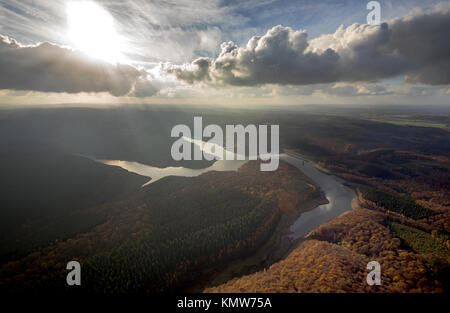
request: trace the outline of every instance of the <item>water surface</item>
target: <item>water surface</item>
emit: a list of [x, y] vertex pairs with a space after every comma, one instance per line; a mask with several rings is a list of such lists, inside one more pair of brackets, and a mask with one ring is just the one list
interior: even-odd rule
[[[328, 204], [321, 205], [310, 211], [301, 214], [291, 227], [291, 238], [297, 239], [306, 235], [315, 228], [341, 214], [352, 209], [352, 202], [356, 197], [355, 193], [335, 177], [318, 170], [314, 164], [299, 154], [292, 155], [282, 154], [280, 159], [298, 168], [318, 186], [322, 190], [329, 202]], [[148, 185], [168, 176], [173, 176], [194, 177], [210, 171], [237, 171], [248, 160], [220, 160], [215, 162], [212, 166], [202, 169], [191, 169], [183, 167], [172, 167], [160, 168], [136, 162], [116, 160], [97, 160], [105, 164], [113, 166], [117, 166], [134, 173], [151, 178], [144, 186]], [[203, 143], [194, 143], [202, 147]]]
[[136, 162], [116, 160], [97, 160], [107, 165], [118, 166], [128, 171], [147, 177], [152, 179], [143, 186], [148, 185], [168, 176], [172, 176], [195, 177], [207, 172], [214, 171], [236, 171], [248, 161], [230, 160], [223, 160], [217, 161], [210, 167], [202, 169], [191, 169], [183, 167], [172, 167], [160, 168]]
[[305, 236], [311, 231], [326, 222], [352, 209], [352, 202], [356, 195], [351, 189], [345, 186], [335, 177], [318, 170], [314, 164], [300, 155], [295, 156], [283, 154], [280, 159], [285, 161], [299, 169], [315, 183], [324, 193], [329, 202], [328, 204], [321, 205], [310, 211], [301, 214], [301, 215], [291, 227], [292, 234], [291, 237], [295, 239]]

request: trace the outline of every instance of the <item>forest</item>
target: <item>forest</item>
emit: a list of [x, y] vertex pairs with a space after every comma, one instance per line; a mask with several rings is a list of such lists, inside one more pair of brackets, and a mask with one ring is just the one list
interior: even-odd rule
[[[280, 149], [299, 152], [345, 182], [352, 189], [366, 191], [365, 197], [376, 205], [370, 210], [357, 209], [320, 227], [283, 261], [273, 264], [274, 270], [268, 268], [275, 260], [270, 259], [265, 272], [250, 266], [250, 270], [234, 272], [235, 277], [252, 273], [263, 279], [256, 284], [241, 278], [239, 285], [210, 286], [206, 291], [341, 292], [442, 292], [448, 289], [447, 279], [450, 224], [450, 138], [446, 129], [382, 123], [376, 116], [384, 110], [309, 108], [304, 109], [264, 110], [204, 109], [187, 108], [181, 111], [168, 108], [95, 110], [91, 109], [19, 110], [0, 113], [1, 172], [0, 203], [2, 207], [0, 243], [0, 291], [65, 290], [65, 267], [69, 259], [81, 261], [85, 292], [115, 293], [187, 290], [192, 285], [208, 286], [212, 273], [220, 272], [230, 264], [267, 255], [255, 253], [261, 249], [270, 249], [281, 242], [274, 239], [280, 225], [291, 221], [305, 210], [304, 204], [313, 199], [321, 199], [320, 190], [298, 171], [282, 163], [275, 173], [260, 173], [258, 163], [249, 162], [238, 172], [208, 173], [196, 178], [169, 177], [143, 188], [147, 178], [95, 162], [90, 157], [136, 161], [160, 167], [175, 166], [203, 168], [211, 163], [174, 162], [170, 156], [170, 130], [173, 125], [192, 121], [193, 116], [201, 114], [206, 124], [280, 124]], [[378, 258], [387, 270], [383, 277], [387, 286], [374, 290], [358, 284], [365, 277], [362, 271], [368, 258]], [[423, 119], [439, 119], [440, 123], [449, 124], [448, 117], [422, 114]]]
[[417, 253], [425, 254], [430, 253], [434, 254], [442, 258], [450, 258], [450, 251], [448, 245], [448, 237], [443, 240], [439, 240], [439, 234], [436, 234], [438, 238], [436, 238], [430, 234], [412, 227], [393, 222], [389, 224], [389, 228], [392, 233], [397, 237], [401, 239], [403, 243], [406, 247], [411, 249]]
[[[259, 161], [246, 163], [238, 172], [208, 173], [195, 178], [168, 177], [144, 188], [130, 197], [107, 206], [111, 210], [117, 211], [112, 217], [92, 231], [75, 237], [35, 254], [7, 264], [0, 271], [4, 288], [38, 290], [70, 291], [65, 283], [65, 265], [63, 260], [73, 256], [82, 261], [83, 279], [83, 292], [108, 293], [140, 293], [160, 291], [175, 291], [198, 279], [210, 268], [218, 268], [229, 261], [249, 256], [270, 238], [282, 215], [298, 212], [303, 203], [299, 200], [317, 197], [317, 193], [307, 178], [283, 162], [277, 172], [259, 172]], [[296, 201], [287, 207], [285, 196]], [[27, 275], [20, 274], [20, 268], [26, 269]]]
[[[415, 293], [426, 292], [443, 292], [449, 288], [450, 274], [448, 260], [448, 250], [441, 244], [440, 248], [447, 252], [447, 258], [436, 258], [435, 251], [412, 251], [406, 247], [402, 246], [402, 239], [398, 238], [398, 231], [392, 232], [386, 224], [389, 218], [385, 213], [364, 209], [354, 209], [322, 225], [315, 230], [290, 253], [287, 258], [259, 272], [231, 280], [224, 284], [207, 288], [205, 292], [222, 292], [226, 293], [243, 292], [298, 292], [302, 293], [333, 292], [339, 293], [346, 292], [379, 292], [386, 293], [411, 292]], [[365, 278], [368, 273], [365, 269], [368, 261], [377, 260], [381, 266], [381, 278], [382, 284], [378, 286], [370, 286], [365, 283]]]
[[[291, 121], [285, 118], [284, 135], [284, 145], [292, 151], [303, 154], [314, 160], [325, 170], [343, 179], [349, 187], [361, 191], [360, 204], [364, 207], [371, 201], [370, 209], [358, 208], [344, 214], [317, 228], [284, 260], [256, 273], [231, 280], [226, 283], [207, 288], [205, 292], [407, 292], [448, 292], [450, 279], [449, 237], [450, 231], [450, 142], [447, 130], [432, 128], [367, 122], [366, 118], [371, 118], [378, 113], [361, 111], [350, 114], [322, 115], [321, 117], [309, 115], [316, 124], [312, 125], [307, 121], [294, 121], [297, 116], [291, 116]], [[369, 260], [378, 260], [382, 269], [382, 286], [370, 288], [365, 282], [365, 266]], [[449, 124], [448, 116], [435, 116]], [[435, 118], [430, 115], [424, 115], [425, 119]]]
[[90, 210], [90, 209], [126, 196], [133, 192], [146, 182], [146, 178], [126, 171], [119, 168], [112, 168], [81, 156], [70, 154], [52, 146], [37, 143], [27, 144], [26, 148], [19, 142], [8, 142], [0, 152], [0, 207], [0, 263], [10, 260], [14, 260], [40, 248], [48, 246], [58, 240], [65, 240], [81, 232], [86, 232], [95, 226], [105, 222], [107, 218], [107, 213], [104, 209]]
[[396, 212], [405, 216], [412, 218], [416, 220], [425, 218], [431, 216], [435, 214], [433, 211], [418, 204], [413, 200], [409, 198], [402, 197], [372, 189], [362, 189], [361, 191], [364, 199], [374, 202], [375, 204], [384, 208], [391, 211]]

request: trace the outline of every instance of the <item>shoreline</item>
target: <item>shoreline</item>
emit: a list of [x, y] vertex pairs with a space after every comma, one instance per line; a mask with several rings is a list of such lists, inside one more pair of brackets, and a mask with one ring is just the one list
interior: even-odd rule
[[294, 239], [289, 236], [292, 234], [291, 227], [300, 216], [304, 213], [313, 210], [319, 206], [328, 202], [321, 192], [320, 197], [309, 199], [300, 206], [296, 211], [289, 214], [282, 215], [276, 227], [266, 242], [253, 253], [243, 258], [228, 262], [224, 265], [223, 269], [216, 272], [212, 269], [206, 269], [203, 277], [186, 288], [182, 291], [189, 293], [194, 293], [201, 292], [205, 289], [222, 284], [232, 279], [241, 277], [264, 269], [284, 259], [297, 245], [298, 239]]
[[[349, 183], [340, 177], [333, 174], [330, 170], [326, 169], [319, 165], [313, 160], [293, 150], [286, 149], [282, 152], [289, 156], [308, 162], [312, 163], [315, 168], [325, 174], [331, 176], [341, 183], [345, 187], [354, 195], [351, 201], [351, 210], [347, 211], [348, 212], [361, 207], [361, 202], [358, 196], [358, 193], [356, 189], [352, 187]], [[283, 259], [285, 258], [295, 249], [303, 242], [309, 239], [310, 234], [316, 229], [325, 223], [329, 222], [347, 212], [344, 213], [332, 218], [328, 221], [322, 223], [313, 229], [303, 236], [300, 237], [293, 240], [293, 242], [290, 248]], [[319, 191], [323, 194], [323, 190]]]
[[[200, 292], [207, 288], [213, 287], [224, 283], [232, 279], [251, 274], [258, 271], [263, 270], [284, 259], [296, 248], [303, 242], [308, 239], [309, 234], [323, 223], [299, 238], [292, 238], [293, 231], [291, 229], [297, 220], [305, 213], [313, 210], [322, 205], [329, 203], [323, 190], [314, 180], [308, 177], [318, 189], [320, 196], [309, 199], [300, 206], [296, 211], [291, 214], [287, 214], [282, 216], [277, 226], [268, 240], [259, 248], [255, 252], [241, 260], [232, 261], [225, 265], [223, 270], [215, 272], [211, 270], [206, 270], [205, 277], [209, 275], [209, 278], [201, 279], [201, 283], [187, 288], [186, 292]], [[356, 191], [345, 183], [341, 178], [337, 177], [327, 170], [319, 166], [313, 161], [306, 158], [299, 153], [288, 151], [283, 152], [292, 157], [312, 163], [314, 167], [327, 175], [332, 176], [353, 194], [350, 211], [360, 206]], [[302, 170], [290, 164], [305, 175]], [[332, 220], [338, 216], [329, 219]]]

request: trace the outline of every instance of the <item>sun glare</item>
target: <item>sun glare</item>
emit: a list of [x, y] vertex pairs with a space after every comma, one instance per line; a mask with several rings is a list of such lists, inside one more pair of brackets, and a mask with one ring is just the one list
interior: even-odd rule
[[112, 63], [120, 62], [123, 60], [121, 40], [115, 29], [114, 20], [110, 13], [99, 5], [91, 1], [73, 1], [68, 3], [66, 8], [68, 23], [68, 36], [74, 48], [83, 52], [92, 57], [100, 59]]

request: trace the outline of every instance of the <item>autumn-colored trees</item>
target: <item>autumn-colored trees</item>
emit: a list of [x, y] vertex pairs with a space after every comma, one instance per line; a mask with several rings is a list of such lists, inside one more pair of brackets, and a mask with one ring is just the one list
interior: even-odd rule
[[[401, 240], [395, 237], [385, 225], [386, 214], [365, 209], [355, 209], [321, 226], [311, 233], [309, 239], [300, 244], [286, 259], [273, 265], [267, 270], [232, 280], [222, 285], [205, 289], [206, 292], [356, 292], [443, 292], [445, 276], [436, 273], [435, 267], [427, 256], [405, 250], [402, 246]], [[381, 264], [382, 286], [369, 286], [366, 282], [366, 276], [369, 272], [366, 268], [368, 261], [377, 261]]]
[[[258, 162], [249, 162], [238, 172], [208, 173], [196, 178], [168, 177], [144, 188], [132, 197], [109, 204], [109, 219], [91, 231], [58, 243], [53, 247], [43, 249], [35, 256], [30, 255], [17, 262], [16, 266], [6, 265], [0, 268], [0, 277], [4, 286], [22, 286], [25, 281], [31, 281], [36, 288], [60, 288], [61, 274], [65, 273], [65, 269], [60, 262], [69, 259], [81, 259], [84, 291], [121, 293], [171, 290], [181, 288], [188, 282], [201, 276], [203, 271], [219, 266], [237, 258], [245, 258], [267, 241], [277, 226], [282, 214], [295, 214], [302, 202], [316, 192], [308, 180], [297, 170], [282, 162], [277, 172], [260, 172]], [[26, 274], [21, 276], [19, 270], [26, 269]], [[48, 275], [60, 271], [60, 275]]]

